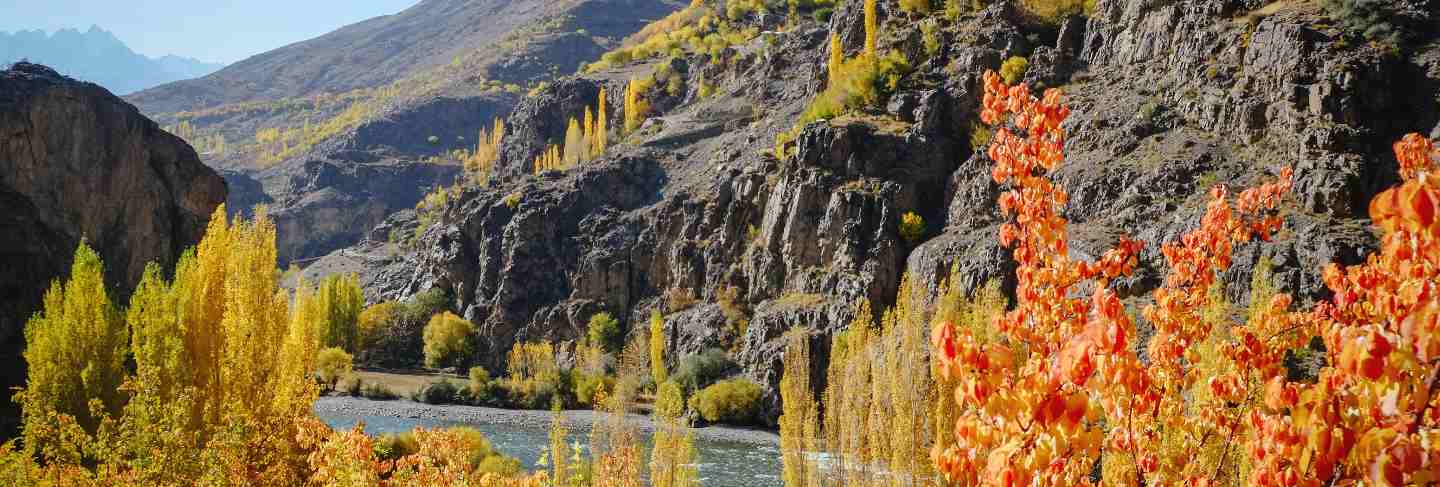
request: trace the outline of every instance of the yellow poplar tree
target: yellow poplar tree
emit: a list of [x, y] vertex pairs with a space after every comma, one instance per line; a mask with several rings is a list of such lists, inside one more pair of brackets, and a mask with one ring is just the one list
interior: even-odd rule
[[572, 117], [568, 121], [563, 148], [563, 163], [565, 168], [573, 167], [578, 164], [583, 156], [583, 145], [584, 137], [579, 124], [576, 119]]
[[584, 113], [582, 131], [582, 158], [589, 160], [597, 155], [595, 143], [595, 129], [593, 113], [592, 109], [587, 106]]
[[[55, 280], [43, 299], [43, 310], [30, 319], [25, 328], [26, 347], [24, 354], [29, 369], [25, 388], [15, 396], [22, 408], [23, 436], [25, 449], [49, 457], [66, 456], [78, 461], [78, 452], [63, 454], [58, 450], [67, 418], [92, 435], [103, 420], [118, 413], [124, 402], [119, 389], [124, 377], [124, 361], [128, 338], [125, 322], [110, 300], [105, 288], [102, 264], [98, 255], [83, 242], [76, 249], [70, 275], [64, 283]], [[101, 406], [92, 413], [91, 401]]]
[[783, 479], [786, 486], [802, 487], [819, 484], [817, 465], [808, 460], [807, 453], [817, 447], [818, 408], [814, 400], [813, 390], [810, 384], [810, 365], [809, 330], [796, 328], [787, 333], [787, 345], [782, 359], [783, 367], [780, 389], [782, 404], [782, 415], [780, 419], [781, 446], [783, 469]]
[[650, 478], [652, 487], [686, 487], [698, 485], [698, 469], [694, 466], [695, 460], [694, 433], [681, 417], [684, 411], [684, 398], [680, 387], [676, 382], [666, 381], [657, 386], [654, 417], [656, 417], [650, 468], [651, 472]]
[[599, 93], [598, 98], [596, 124], [596, 129], [593, 134], [596, 139], [595, 147], [597, 156], [604, 153], [607, 148], [608, 142], [608, 120], [607, 115], [608, 111], [606, 90], [602, 87]]
[[843, 55], [844, 57], [843, 47], [838, 36], [832, 33], [830, 40], [830, 50], [827, 67], [829, 80], [833, 85], [843, 64]]
[[876, 49], [878, 34], [878, 16], [876, 0], [864, 0], [865, 52], [866, 56], [876, 57]]
[[663, 319], [658, 310], [652, 310], [650, 321], [650, 362], [653, 380], [657, 384], [664, 384], [667, 379], [667, 372], [664, 355], [665, 355], [666, 342]]

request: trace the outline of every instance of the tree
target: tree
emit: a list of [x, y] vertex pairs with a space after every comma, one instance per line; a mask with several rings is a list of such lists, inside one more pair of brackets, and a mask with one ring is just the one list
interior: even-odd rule
[[[22, 409], [23, 437], [26, 450], [50, 458], [66, 456], [78, 462], [79, 452], [61, 452], [65, 421], [59, 417], [67, 417], [87, 433], [93, 434], [104, 420], [118, 414], [124, 403], [119, 387], [125, 376], [124, 364], [128, 335], [125, 322], [110, 300], [104, 284], [103, 268], [100, 258], [84, 241], [75, 250], [70, 274], [66, 282], [55, 281], [44, 296], [42, 310], [28, 321], [25, 328], [26, 347], [24, 355], [28, 367], [26, 386], [15, 396]], [[92, 400], [98, 408], [91, 409]]]
[[650, 362], [653, 380], [657, 385], [665, 383], [668, 375], [665, 361], [666, 339], [663, 320], [658, 309], [652, 311], [650, 321]]
[[328, 276], [321, 281], [318, 293], [324, 319], [320, 322], [321, 347], [337, 347], [349, 353], [358, 351], [358, 319], [364, 304], [364, 297], [358, 281], [358, 275], [353, 274]]
[[569, 119], [565, 136], [563, 150], [563, 163], [566, 168], [572, 167], [578, 164], [584, 156], [584, 136], [579, 124], [574, 117]]
[[317, 367], [316, 372], [317, 377], [326, 387], [333, 388], [339, 380], [353, 371], [353, 357], [342, 349], [330, 346], [319, 351], [316, 358]]
[[432, 317], [424, 329], [423, 334], [425, 363], [427, 367], [436, 368], [451, 366], [460, 366], [470, 351], [471, 336], [474, 332], [474, 325], [468, 321], [450, 312], [446, 311]]
[[588, 323], [587, 334], [591, 346], [598, 347], [604, 351], [612, 351], [621, 336], [620, 324], [609, 312], [601, 312], [592, 315]]
[[878, 57], [877, 50], [877, 42], [879, 26], [876, 0], [864, 0], [864, 17], [865, 37], [864, 54], [872, 58]]
[[844, 51], [839, 38], [836, 34], [832, 33], [830, 37], [830, 42], [829, 47], [830, 49], [827, 66], [827, 75], [830, 83], [834, 83], [837, 75], [841, 71], [844, 60]]
[[[1285, 379], [1284, 352], [1302, 347], [1315, 326], [1305, 316], [1340, 321], [1330, 307], [1311, 315], [1288, 312], [1289, 296], [1277, 295], [1245, 324], [1205, 317], [1216, 303], [1212, 290], [1218, 274], [1230, 265], [1233, 246], [1258, 238], [1267, 238], [1281, 226], [1275, 208], [1290, 188], [1292, 171], [1283, 168], [1279, 180], [1242, 192], [1233, 207], [1223, 186], [1214, 188], [1201, 225], [1162, 249], [1171, 271], [1142, 313], [1155, 330], [1146, 347], [1146, 363], [1130, 343], [1137, 327], [1109, 282], [1133, 273], [1142, 244], [1125, 237], [1093, 262], [1071, 260], [1065, 238], [1064, 191], [1043, 177], [1063, 162], [1063, 121], [1070, 115], [1059, 90], [1048, 90], [1042, 99], [1032, 96], [1025, 86], [1006, 86], [997, 73], [986, 72], [982, 121], [999, 127], [989, 150], [996, 182], [1011, 185], [999, 198], [1000, 208], [1016, 220], [1000, 226], [999, 243], [1012, 249], [1018, 264], [1015, 308], [991, 324], [1000, 340], [983, 344], [970, 325], [936, 322], [931, 339], [940, 376], [954, 382], [955, 410], [954, 441], [931, 451], [935, 466], [949, 482], [969, 484], [996, 482], [1074, 484], [1091, 476], [1098, 459], [1106, 481], [1142, 484], [1174, 482], [1194, 483], [1235, 469], [1234, 462], [1251, 462], [1251, 483], [1263, 485], [1346, 475], [1332, 466], [1358, 424], [1341, 425], [1325, 420], [1338, 404], [1365, 407], [1367, 401], [1331, 395], [1351, 379], [1331, 380], [1323, 369], [1318, 386], [1300, 386]], [[1369, 347], [1380, 341], [1356, 338], [1348, 345], [1335, 342], [1331, 354]], [[1228, 453], [1236, 438], [1251, 438], [1248, 458]], [[1296, 408], [1301, 388], [1313, 408], [1303, 415]], [[1202, 358], [1205, 342], [1219, 339], [1218, 352]], [[1337, 295], [1342, 303], [1357, 295], [1343, 289]], [[1361, 464], [1369, 466], [1375, 455], [1362, 454]], [[1209, 386], [1205, 394], [1195, 394], [1194, 384]], [[1009, 123], [1026, 133], [1023, 137], [1010, 131]], [[1217, 321], [1229, 329], [1215, 336]], [[1265, 397], [1263, 408], [1252, 398]]]
[[596, 128], [593, 134], [596, 140], [596, 155], [602, 154], [606, 151], [608, 143], [608, 120], [607, 115], [608, 111], [607, 100], [607, 90], [602, 87], [599, 91], [597, 106]]
[[682, 418], [684, 410], [684, 398], [680, 386], [674, 382], [668, 381], [659, 384], [657, 388], [654, 414], [656, 422], [653, 438], [653, 448], [650, 467], [651, 471], [650, 478], [652, 487], [684, 487], [698, 485], [698, 468], [694, 466], [695, 460], [694, 433]]
[[783, 411], [780, 420], [781, 447], [784, 485], [801, 487], [819, 484], [819, 471], [814, 462], [809, 460], [808, 453], [818, 448], [817, 433], [819, 418], [813, 390], [810, 384], [810, 361], [809, 330], [802, 328], [796, 328], [787, 333], [780, 390]]

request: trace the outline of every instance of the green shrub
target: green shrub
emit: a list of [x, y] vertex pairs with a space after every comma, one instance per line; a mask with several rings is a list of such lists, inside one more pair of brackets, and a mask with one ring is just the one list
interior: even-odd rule
[[825, 7], [816, 10], [812, 12], [812, 18], [818, 23], [828, 23], [833, 14], [833, 8]]
[[902, 216], [899, 228], [899, 233], [906, 241], [912, 245], [920, 241], [923, 237], [926, 230], [926, 226], [923, 218], [913, 212], [908, 212]]
[[449, 404], [456, 403], [459, 398], [460, 387], [448, 379], [439, 379], [428, 384], [417, 391], [412, 399], [418, 402], [422, 402], [428, 404]]
[[478, 405], [490, 405], [496, 402], [495, 393], [496, 386], [489, 373], [484, 367], [472, 367], [469, 371], [469, 382], [465, 391], [467, 402]]
[[609, 312], [603, 312], [592, 315], [588, 323], [587, 335], [591, 345], [602, 349], [607, 352], [613, 351], [621, 336], [620, 324]]
[[379, 460], [394, 460], [419, 452], [419, 446], [412, 432], [407, 431], [397, 433], [385, 434], [381, 435], [375, 442], [374, 447], [376, 455]]
[[928, 14], [933, 10], [933, 6], [931, 0], [899, 0], [899, 7], [905, 12], [924, 15]]
[[356, 363], [389, 368], [411, 368], [423, 365], [423, 328], [432, 316], [448, 309], [449, 298], [441, 289], [433, 288], [410, 298], [408, 302], [398, 303], [390, 302], [373, 305], [362, 312], [359, 319], [360, 349], [356, 356]]
[[702, 390], [691, 398], [690, 407], [699, 413], [702, 418], [709, 422], [743, 425], [753, 422], [759, 411], [762, 390], [759, 385], [744, 379], [733, 379], [716, 383]]
[[920, 23], [920, 28], [922, 32], [922, 37], [923, 43], [927, 56], [933, 57], [940, 52], [941, 46], [941, 39], [939, 33], [941, 24], [933, 19], [928, 19]]
[[575, 373], [572, 378], [574, 397], [574, 403], [581, 406], [588, 407], [593, 406], [593, 399], [597, 390], [603, 385], [607, 391], [614, 391], [616, 381], [614, 377], [601, 374], [595, 374]]
[[1323, 5], [1328, 15], [1350, 33], [1371, 41], [1395, 41], [1398, 36], [1398, 28], [1390, 22], [1396, 17], [1395, 0], [1323, 0]]
[[735, 364], [723, 350], [716, 348], [710, 348], [699, 354], [686, 355], [680, 361], [672, 378], [688, 393], [692, 393], [711, 384], [734, 368]]
[[352, 356], [341, 349], [336, 347], [330, 347], [319, 351], [316, 356], [316, 376], [328, 388], [333, 388], [338, 381], [352, 372], [353, 368]]
[[994, 134], [994, 130], [987, 125], [982, 123], [971, 123], [970, 128], [970, 144], [973, 152], [980, 153], [987, 151]]
[[1013, 56], [1003, 62], [999, 74], [1006, 84], [1013, 85], [1022, 80], [1028, 69], [1028, 59], [1023, 57]]
[[378, 383], [366, 383], [359, 387], [359, 395], [364, 398], [374, 400], [391, 400], [398, 399], [400, 396], [384, 384]]

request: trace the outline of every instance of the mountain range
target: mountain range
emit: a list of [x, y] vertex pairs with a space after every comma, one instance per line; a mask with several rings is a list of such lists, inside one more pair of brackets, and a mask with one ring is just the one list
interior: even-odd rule
[[88, 30], [62, 29], [49, 33], [39, 30], [24, 30], [11, 33], [0, 31], [0, 66], [23, 60], [45, 64], [69, 76], [96, 83], [120, 96], [174, 81], [201, 77], [222, 68], [223, 64], [206, 62], [191, 58], [171, 55], [152, 58], [136, 53], [112, 33], [97, 26], [92, 26]]

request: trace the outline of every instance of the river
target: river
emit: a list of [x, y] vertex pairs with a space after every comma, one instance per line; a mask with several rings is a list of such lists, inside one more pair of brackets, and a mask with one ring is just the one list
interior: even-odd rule
[[[543, 411], [520, 411], [452, 405], [437, 406], [405, 401], [376, 401], [345, 397], [325, 397], [316, 402], [316, 415], [334, 429], [350, 429], [363, 420], [366, 433], [373, 435], [404, 431], [419, 427], [469, 426], [483, 432], [497, 450], [518, 459], [528, 469], [534, 470], [543, 450], [548, 447], [548, 434], [552, 413]], [[747, 429], [709, 427], [696, 429], [697, 464], [701, 485], [723, 487], [781, 486], [781, 463], [777, 437], [773, 433]], [[578, 441], [584, 448], [591, 423], [599, 418], [591, 411], [566, 411], [571, 444]], [[631, 415], [630, 420], [645, 433], [645, 455], [649, 454], [649, 421], [643, 416]]]

